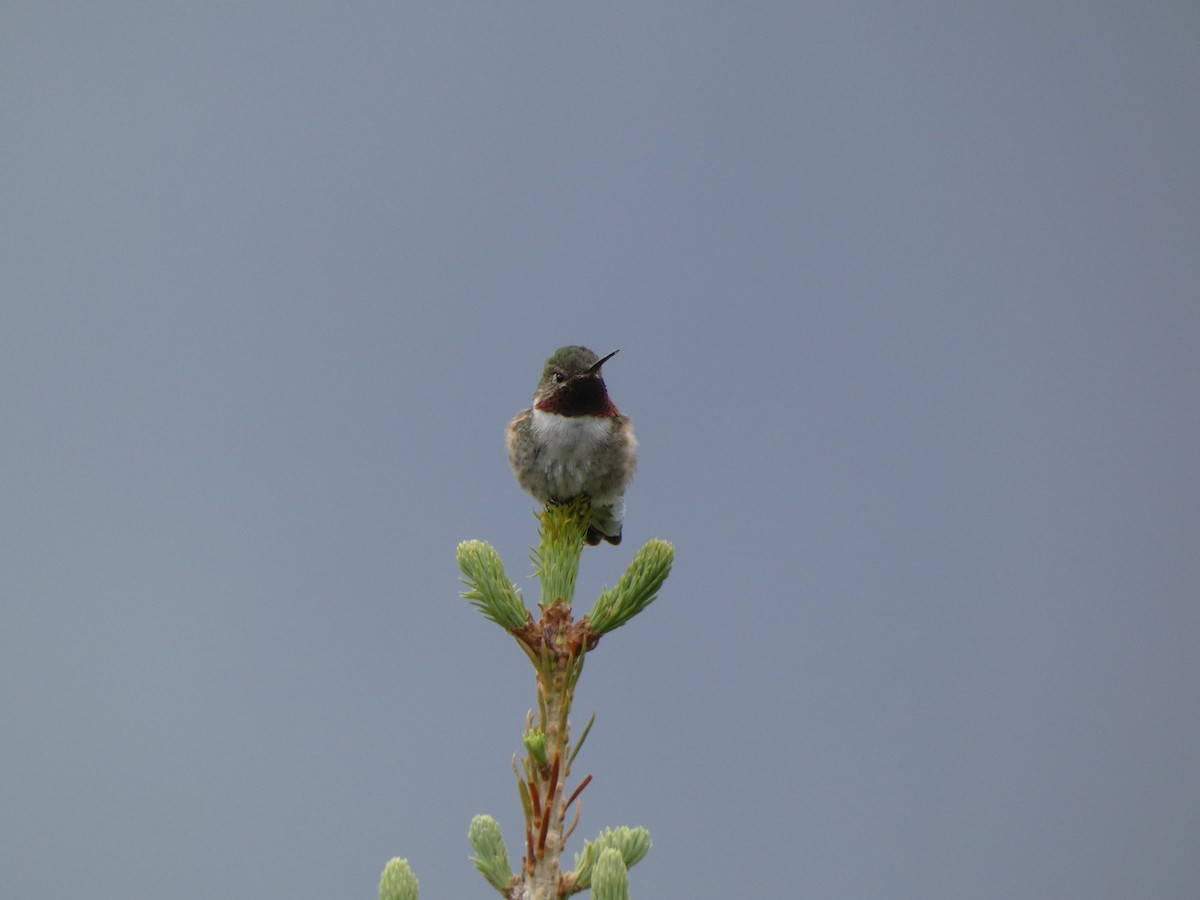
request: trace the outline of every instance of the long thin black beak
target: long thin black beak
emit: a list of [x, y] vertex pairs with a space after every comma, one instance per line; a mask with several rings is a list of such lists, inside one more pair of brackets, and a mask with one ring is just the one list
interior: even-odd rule
[[598, 373], [602, 365], [618, 353], [619, 349], [613, 351], [599, 360], [588, 369], [584, 374], [587, 375], [593, 375]]

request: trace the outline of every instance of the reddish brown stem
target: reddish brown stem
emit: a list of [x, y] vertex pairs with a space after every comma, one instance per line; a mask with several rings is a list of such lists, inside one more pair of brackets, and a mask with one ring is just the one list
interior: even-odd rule
[[571, 805], [579, 796], [592, 780], [592, 774], [585, 777], [566, 802], [564, 809], [568, 809]]
[[534, 842], [531, 826], [527, 824], [526, 831], [526, 836], [528, 852], [525, 862], [525, 868], [527, 872], [534, 873], [535, 865]]
[[548, 797], [552, 797], [557, 788], [561, 755], [556, 752], [548, 783]]
[[[576, 807], [576, 811], [572, 824], [565, 834], [562, 841], [564, 846], [571, 836], [579, 823], [581, 816], [581, 803]], [[579, 792], [578, 790], [575, 793], [576, 797]]]
[[549, 779], [547, 783], [547, 803], [540, 826], [538, 841], [539, 855], [544, 854], [553, 806], [553, 798], [557, 789], [557, 785], [561, 755], [556, 752]]
[[539, 794], [536, 782], [532, 781], [528, 782], [532, 808], [532, 816], [534, 821], [540, 821], [541, 817], [541, 807]]
[[539, 829], [538, 846], [539, 857], [544, 856], [549, 827], [551, 816], [551, 809], [547, 807]]

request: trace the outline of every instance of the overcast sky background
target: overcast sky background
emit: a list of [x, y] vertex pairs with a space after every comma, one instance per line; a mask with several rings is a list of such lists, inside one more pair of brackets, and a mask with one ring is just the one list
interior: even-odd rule
[[492, 894], [467, 861], [470, 817], [487, 811], [502, 821], [514, 865], [521, 859], [520, 811], [510, 765], [533, 694], [531, 669], [514, 642], [458, 598], [457, 541], [488, 539], [526, 590], [534, 508], [507, 471], [502, 427], [529, 399], [544, 357], [566, 342], [622, 353], [606, 366], [608, 388], [642, 440], [622, 545], [586, 551], [578, 593], [584, 608], [651, 536], [675, 542], [676, 566], [658, 602], [588, 657], [574, 722], [598, 715], [575, 772], [594, 775], [571, 852], [607, 825], [645, 825], [655, 848], [631, 874], [634, 898], [1190, 898], [1200, 886], [1200, 4], [1180, 3], [560, 3], [5, 3], [0, 20], [0, 888], [7, 898], [370, 898], [391, 855], [411, 860], [427, 900]]

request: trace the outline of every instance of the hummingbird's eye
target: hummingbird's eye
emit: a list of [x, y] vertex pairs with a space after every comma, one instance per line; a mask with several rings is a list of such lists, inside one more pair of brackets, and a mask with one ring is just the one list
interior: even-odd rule
[[561, 372], [555, 372], [552, 377], [553, 381], [556, 383], [562, 383], [566, 380], [565, 375]]

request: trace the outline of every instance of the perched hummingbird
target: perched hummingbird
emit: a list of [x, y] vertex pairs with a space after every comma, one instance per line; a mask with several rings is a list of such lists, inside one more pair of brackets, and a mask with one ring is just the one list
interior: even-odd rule
[[556, 351], [546, 362], [533, 397], [533, 408], [521, 411], [507, 426], [508, 459], [520, 486], [542, 504], [564, 502], [585, 494], [591, 499], [591, 517], [586, 536], [587, 544], [596, 545], [603, 539], [614, 545], [621, 542], [624, 507], [623, 494], [636, 465], [636, 442], [630, 420], [619, 413], [609, 397], [599, 369], [617, 350], [602, 358], [583, 346], [566, 346]]

